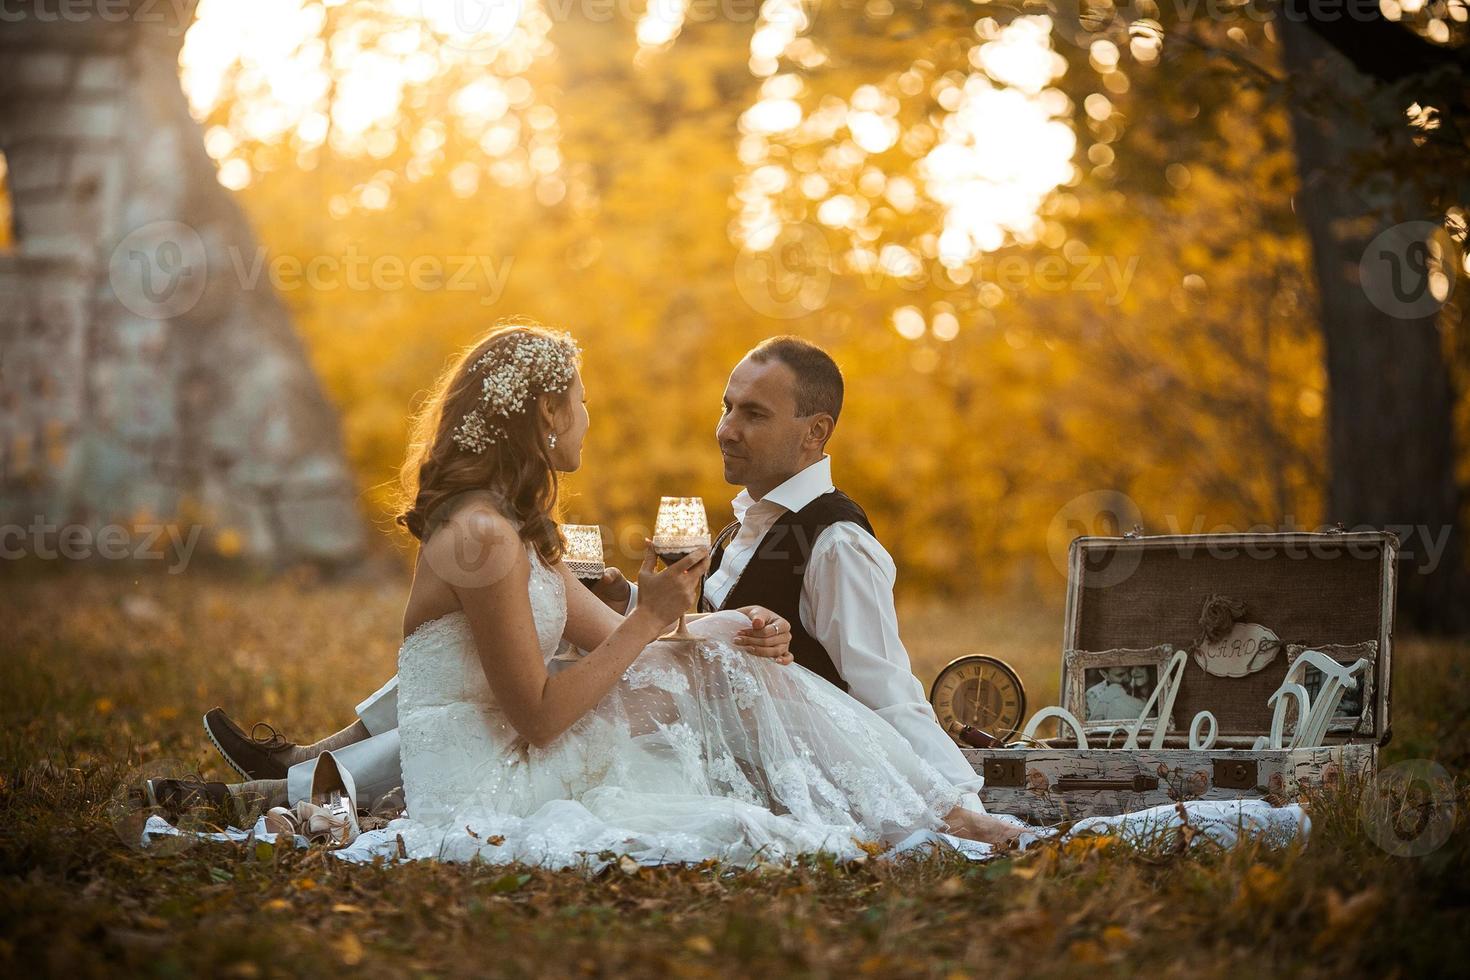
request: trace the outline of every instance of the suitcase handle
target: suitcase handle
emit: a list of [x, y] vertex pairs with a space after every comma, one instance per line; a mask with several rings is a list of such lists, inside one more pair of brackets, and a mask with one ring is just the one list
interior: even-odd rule
[[1139, 774], [1129, 779], [1094, 779], [1063, 777], [1054, 782], [1054, 788], [1059, 792], [1100, 790], [1113, 790], [1139, 792], [1157, 789], [1159, 785], [1159, 779], [1155, 776]]

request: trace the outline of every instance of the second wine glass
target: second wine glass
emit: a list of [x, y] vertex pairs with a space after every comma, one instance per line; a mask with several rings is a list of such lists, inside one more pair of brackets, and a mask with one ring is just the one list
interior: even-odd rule
[[561, 528], [566, 544], [563, 560], [574, 576], [590, 589], [599, 582], [605, 569], [604, 548], [601, 527], [597, 525], [564, 524]]
[[[656, 553], [666, 566], [678, 562], [700, 547], [709, 548], [711, 540], [707, 514], [701, 497], [679, 497], [665, 496], [661, 499], [654, 526], [653, 545]], [[686, 640], [694, 638], [687, 632], [684, 615], [680, 614], [677, 630], [667, 638]]]

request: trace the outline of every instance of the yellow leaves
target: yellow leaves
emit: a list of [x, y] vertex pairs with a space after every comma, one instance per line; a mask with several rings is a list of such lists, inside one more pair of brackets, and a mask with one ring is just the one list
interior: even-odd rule
[[854, 844], [866, 854], [871, 857], [875, 857], [880, 855], [886, 850], [886, 846], [880, 841], [866, 841], [853, 838]]
[[1283, 896], [1284, 879], [1282, 873], [1266, 864], [1254, 863], [1247, 868], [1242, 876], [1237, 894], [1233, 906], [1237, 911], [1248, 911], [1254, 908], [1270, 908], [1279, 904]]
[[307, 891], [315, 889], [317, 885], [316, 881], [312, 878], [308, 877], [304, 877], [293, 883], [295, 888], [302, 891]]
[[1117, 924], [1108, 924], [1096, 936], [1078, 939], [1068, 945], [1067, 956], [1079, 963], [1087, 965], [1099, 965], [1111, 960], [1118, 960], [1134, 945], [1136, 938], [1135, 934], [1125, 927]]
[[342, 935], [336, 942], [332, 944], [335, 951], [344, 964], [348, 966], [355, 966], [361, 963], [364, 957], [364, 948], [360, 940], [354, 933], [349, 932]]
[[237, 557], [243, 550], [244, 540], [241, 534], [233, 528], [223, 528], [214, 535], [213, 543], [215, 551], [221, 556], [227, 558]]
[[1265, 899], [1275, 894], [1282, 881], [1282, 875], [1277, 870], [1259, 863], [1250, 865], [1245, 874], [1243, 884], [1247, 893], [1258, 899]]
[[331, 911], [335, 913], [346, 914], [361, 914], [367, 911], [359, 906], [348, 903], [336, 903], [331, 906]]
[[1382, 903], [1383, 895], [1375, 885], [1345, 899], [1334, 888], [1326, 891], [1327, 923], [1332, 928], [1349, 928], [1359, 924], [1372, 917]]
[[105, 697], [97, 698], [94, 704], [94, 709], [97, 714], [103, 716], [109, 715], [114, 709], [114, 702], [109, 698]]
[[1345, 898], [1335, 888], [1328, 888], [1325, 893], [1325, 923], [1313, 940], [1312, 947], [1314, 953], [1325, 953], [1337, 946], [1349, 944], [1371, 932], [1371, 927], [1383, 903], [1384, 895], [1375, 885]]
[[279, 912], [287, 911], [291, 908], [291, 904], [286, 900], [282, 898], [274, 898], [265, 902], [262, 907], [264, 911], [275, 912]]
[[1092, 855], [1105, 855], [1111, 851], [1117, 843], [1117, 839], [1111, 835], [1103, 834], [1083, 834], [1069, 839], [1063, 846], [1066, 857], [1080, 861], [1084, 861]]
[[1087, 965], [1098, 965], [1106, 962], [1106, 953], [1102, 947], [1097, 941], [1088, 939], [1074, 941], [1070, 944], [1067, 951], [1067, 955], [1076, 962]]
[[701, 955], [712, 955], [715, 951], [714, 943], [706, 936], [702, 935], [692, 936], [685, 940], [684, 947], [691, 952]]

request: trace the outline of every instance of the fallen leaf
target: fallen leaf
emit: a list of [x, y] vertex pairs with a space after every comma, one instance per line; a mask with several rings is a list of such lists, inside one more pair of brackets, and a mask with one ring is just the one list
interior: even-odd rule
[[345, 965], [355, 966], [362, 962], [364, 953], [362, 943], [354, 933], [345, 933], [334, 945], [339, 956]]

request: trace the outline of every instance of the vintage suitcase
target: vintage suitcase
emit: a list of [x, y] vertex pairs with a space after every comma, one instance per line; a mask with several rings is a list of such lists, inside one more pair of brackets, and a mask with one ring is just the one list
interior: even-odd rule
[[[981, 797], [987, 809], [1041, 823], [1124, 812], [1185, 799], [1290, 798], [1303, 787], [1376, 771], [1378, 748], [1390, 739], [1391, 659], [1398, 541], [1390, 532], [1325, 532], [1081, 537], [1071, 544], [1060, 701], [1083, 721], [1087, 749], [1065, 728], [1054, 738], [1026, 747], [963, 750], [985, 781]], [[1273, 709], [1267, 703], [1303, 649], [1313, 649], [1344, 665], [1366, 658], [1318, 747], [1292, 748], [1298, 702], [1292, 700], [1279, 748], [1255, 746], [1272, 728]], [[1123, 738], [1109, 720], [1138, 707], [1172, 653], [1167, 646], [1188, 652], [1160, 747], [1150, 748], [1156, 721], [1144, 728], [1132, 749], [1120, 748]], [[1218, 736], [1211, 748], [1189, 749], [1189, 729], [1198, 712], [1208, 710], [1216, 717]], [[1324, 673], [1304, 664], [1302, 674], [1326, 682]]]

